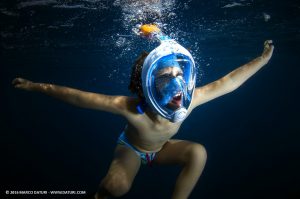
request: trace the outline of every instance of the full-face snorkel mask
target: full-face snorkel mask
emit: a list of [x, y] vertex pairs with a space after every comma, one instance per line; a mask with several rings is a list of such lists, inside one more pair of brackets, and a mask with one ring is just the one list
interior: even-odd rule
[[181, 122], [186, 118], [189, 107], [192, 101], [195, 84], [195, 78], [196, 76], [194, 59], [189, 52], [175, 41], [161, 34], [155, 36], [160, 40], [161, 44], [159, 46], [149, 53], [144, 62], [142, 72], [142, 81], [143, 91], [147, 104], [156, 112], [163, 117], [173, 122]]

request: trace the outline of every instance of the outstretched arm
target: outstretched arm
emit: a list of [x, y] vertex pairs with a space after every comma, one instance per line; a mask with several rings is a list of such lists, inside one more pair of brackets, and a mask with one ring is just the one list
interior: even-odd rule
[[127, 105], [130, 100], [130, 98], [123, 96], [112, 96], [94, 93], [88, 92], [83, 91], [71, 88], [52, 84], [40, 83], [35, 83], [25, 79], [21, 78], [15, 78], [12, 83], [15, 87], [23, 90], [40, 92], [59, 99], [66, 102], [83, 108], [87, 108], [101, 110], [118, 114], [124, 114], [128, 109]]
[[243, 83], [253, 75], [260, 69], [267, 64], [271, 57], [273, 53], [274, 47], [271, 40], [267, 40], [264, 44], [264, 50], [261, 56], [260, 56], [246, 64], [236, 69], [220, 79], [213, 82], [207, 85], [195, 89], [194, 98], [192, 106], [193, 108], [218, 97], [233, 91], [243, 84]]

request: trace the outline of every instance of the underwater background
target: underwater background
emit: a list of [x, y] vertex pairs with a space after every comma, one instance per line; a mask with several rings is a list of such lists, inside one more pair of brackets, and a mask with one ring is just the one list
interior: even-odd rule
[[[205, 104], [196, 109], [183, 124], [175, 138], [189, 140], [203, 144], [209, 156], [203, 173], [190, 198], [212, 199], [219, 198], [241, 199], [256, 198], [300, 198], [300, 133], [299, 114], [300, 68], [299, 64], [300, 26], [300, 4], [298, 0], [275, 1], [269, 0], [163, 0], [161, 5], [142, 5], [128, 6], [124, 1], [94, 0], [27, 0], [1, 0], [0, 5], [0, 33], [1, 129], [0, 137], [1, 155], [1, 198], [82, 198], [83, 195], [5, 195], [6, 190], [27, 190], [38, 191], [69, 190], [95, 192], [101, 180], [106, 173], [112, 157], [117, 138], [126, 124], [126, 120], [113, 114], [78, 108], [41, 94], [14, 89], [10, 82], [16, 77], [21, 77], [37, 82], [51, 83], [77, 88], [82, 90], [112, 95], [131, 95], [127, 89], [133, 62], [143, 50], [150, 51], [159, 44], [145, 40], [134, 33], [137, 24], [153, 22], [157, 22], [165, 33], [190, 50], [196, 61], [198, 73], [197, 86], [202, 86], [223, 76], [260, 55], [263, 49], [263, 42], [268, 39], [272, 39], [275, 46], [273, 57], [267, 65], [235, 91]], [[175, 166], [141, 167], [129, 193], [120, 198], [166, 199], [171, 197], [173, 187], [180, 168]]]

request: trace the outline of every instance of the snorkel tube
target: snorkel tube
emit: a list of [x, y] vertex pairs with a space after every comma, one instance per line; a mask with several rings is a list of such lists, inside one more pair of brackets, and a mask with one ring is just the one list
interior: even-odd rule
[[[161, 116], [173, 122], [181, 122], [186, 118], [189, 107], [191, 103], [195, 86], [195, 64], [192, 56], [185, 48], [180, 45], [173, 39], [162, 33], [160, 29], [154, 24], [147, 24], [140, 26], [140, 35], [150, 39], [155, 39], [160, 42], [160, 45], [149, 53], [143, 64], [142, 73], [142, 85], [145, 98], [148, 105]], [[163, 69], [176, 68], [181, 71], [182, 75], [179, 77], [172, 77], [166, 80], [166, 85], [161, 91], [157, 87], [157, 81], [159, 81], [157, 74]], [[165, 104], [171, 104], [175, 105], [175, 109]]]

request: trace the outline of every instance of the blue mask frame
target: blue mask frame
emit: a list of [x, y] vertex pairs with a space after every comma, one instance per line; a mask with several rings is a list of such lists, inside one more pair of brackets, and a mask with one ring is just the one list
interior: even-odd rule
[[[180, 122], [184, 120], [187, 114], [190, 105], [192, 101], [195, 85], [195, 81], [196, 75], [195, 66], [193, 58], [189, 52], [179, 44], [173, 40], [165, 40], [167, 41], [162, 41], [161, 45], [149, 53], [143, 65], [142, 76], [142, 82], [144, 95], [147, 103], [153, 110], [163, 117], [173, 122]], [[158, 89], [156, 84], [159, 84], [160, 78], [161, 77], [157, 77], [157, 72], [162, 69], [167, 67], [174, 67], [179, 68], [182, 72], [182, 77], [177, 77], [171, 78], [168, 80], [163, 80], [167, 82], [162, 88]], [[182, 92], [181, 106], [175, 110], [170, 108], [166, 105], [172, 98], [176, 92]]]

